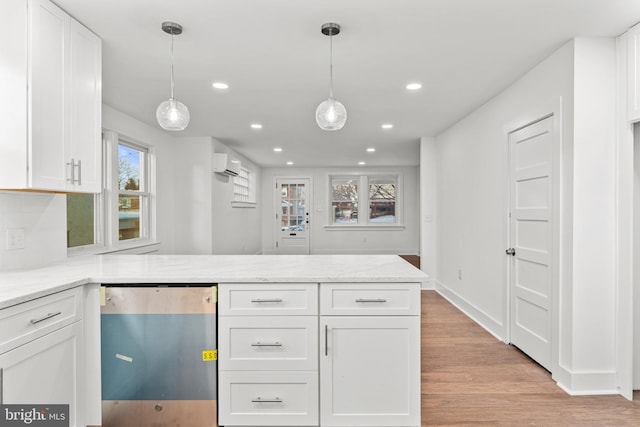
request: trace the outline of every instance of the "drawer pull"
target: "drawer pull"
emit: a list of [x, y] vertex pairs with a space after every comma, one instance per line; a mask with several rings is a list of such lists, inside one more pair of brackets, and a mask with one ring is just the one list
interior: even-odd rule
[[283, 403], [283, 401], [281, 398], [277, 397], [269, 399], [262, 399], [261, 397], [257, 397], [257, 398], [252, 400], [251, 402], [254, 403]]
[[258, 341], [259, 342], [253, 343], [250, 345], [253, 347], [282, 347], [282, 345], [280, 342], [266, 343], [262, 343]]
[[251, 302], [254, 303], [280, 303], [284, 301], [280, 298], [276, 298], [268, 299], [256, 298], [258, 299], [252, 299]]
[[34, 325], [36, 324], [52, 318], [62, 314], [60, 311], [55, 313], [50, 313], [40, 318], [30, 320], [30, 323]]
[[356, 303], [386, 303], [388, 299], [380, 298], [369, 299], [363, 298], [358, 298], [354, 301], [356, 301]]

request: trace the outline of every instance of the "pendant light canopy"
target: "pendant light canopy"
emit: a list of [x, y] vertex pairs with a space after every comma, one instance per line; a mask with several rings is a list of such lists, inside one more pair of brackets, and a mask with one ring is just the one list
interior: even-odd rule
[[179, 131], [183, 130], [188, 126], [190, 119], [190, 115], [186, 106], [182, 103], [174, 98], [173, 56], [173, 48], [174, 36], [182, 34], [182, 26], [173, 22], [162, 22], [162, 30], [166, 33], [171, 35], [171, 65], [170, 69], [171, 91], [171, 97], [159, 105], [156, 111], [156, 117], [159, 124], [164, 130]]
[[330, 85], [329, 98], [318, 105], [316, 112], [316, 120], [319, 127], [324, 130], [340, 130], [345, 124], [347, 117], [347, 113], [343, 104], [333, 98], [332, 46], [332, 36], [336, 35], [340, 33], [340, 25], [335, 23], [324, 23], [321, 28], [322, 34], [329, 36], [330, 42], [330, 64], [329, 71]]

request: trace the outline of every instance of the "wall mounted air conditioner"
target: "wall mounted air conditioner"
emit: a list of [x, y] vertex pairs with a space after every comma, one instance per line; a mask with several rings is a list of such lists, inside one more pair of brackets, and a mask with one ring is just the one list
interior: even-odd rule
[[213, 153], [213, 172], [232, 176], [236, 176], [240, 173], [240, 169], [241, 165], [240, 161], [232, 158], [227, 155], [229, 154], [221, 153]]

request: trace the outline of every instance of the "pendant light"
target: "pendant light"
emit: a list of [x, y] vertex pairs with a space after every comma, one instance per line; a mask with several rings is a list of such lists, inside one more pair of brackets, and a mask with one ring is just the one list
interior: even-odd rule
[[343, 104], [333, 98], [333, 81], [332, 58], [332, 36], [340, 34], [340, 25], [335, 23], [326, 23], [321, 26], [321, 33], [329, 37], [330, 43], [330, 64], [329, 71], [330, 85], [329, 98], [318, 105], [316, 112], [316, 120], [319, 127], [324, 130], [340, 130], [345, 124], [347, 117], [347, 113]]
[[174, 98], [173, 56], [174, 36], [182, 34], [182, 26], [173, 22], [162, 22], [162, 30], [166, 33], [171, 35], [171, 65], [170, 69], [171, 89], [171, 97], [159, 105], [156, 111], [156, 117], [159, 124], [163, 129], [173, 131], [179, 131], [183, 130], [188, 126], [190, 119], [190, 115], [186, 106], [182, 103]]

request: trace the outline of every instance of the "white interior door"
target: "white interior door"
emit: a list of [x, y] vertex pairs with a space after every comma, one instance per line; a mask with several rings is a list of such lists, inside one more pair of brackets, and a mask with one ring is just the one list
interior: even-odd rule
[[276, 233], [275, 252], [279, 254], [310, 254], [310, 232], [309, 228], [310, 220], [309, 216], [311, 199], [310, 178], [277, 178], [275, 187], [276, 225]]
[[545, 368], [551, 371], [552, 319], [552, 249], [553, 245], [552, 208], [553, 192], [552, 181], [553, 159], [553, 115], [509, 134], [510, 167], [510, 247], [506, 252], [510, 256], [510, 321], [511, 343], [519, 348]]

